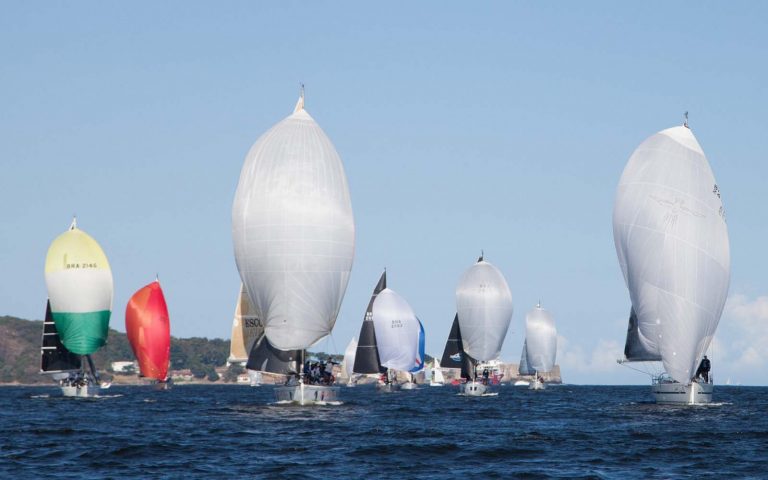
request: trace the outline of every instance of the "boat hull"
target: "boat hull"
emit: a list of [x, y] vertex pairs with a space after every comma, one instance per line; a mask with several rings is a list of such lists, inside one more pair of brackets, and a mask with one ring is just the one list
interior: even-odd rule
[[529, 387], [531, 382], [523, 380], [519, 380], [514, 382], [513, 386], [518, 387], [522, 386]]
[[652, 385], [652, 392], [656, 403], [661, 404], [685, 404], [689, 405], [708, 404], [712, 402], [713, 384], [701, 383], [694, 382], [687, 385], [676, 383], [656, 383]]
[[61, 390], [64, 397], [81, 398], [91, 398], [95, 397], [99, 394], [100, 390], [100, 386], [93, 384], [89, 383], [81, 386], [71, 385], [62, 385]]
[[401, 389], [404, 390], [414, 390], [419, 389], [419, 387], [416, 383], [412, 382], [406, 382], [401, 385]]
[[535, 380], [529, 383], [529, 390], [543, 390], [546, 388], [544, 383], [538, 380]]
[[436, 382], [431, 382], [430, 385], [430, 387], [440, 387], [444, 386], [444, 383]]
[[481, 396], [489, 392], [489, 387], [483, 383], [472, 381], [461, 385], [461, 393], [468, 396]]
[[335, 387], [320, 385], [311, 385], [299, 384], [297, 385], [275, 387], [275, 394], [276, 400], [281, 403], [291, 403], [299, 405], [322, 405], [331, 402], [338, 402], [339, 394], [339, 387]]
[[397, 383], [377, 383], [376, 385], [377, 389], [379, 392], [388, 393], [399, 391], [401, 387], [401, 385]]

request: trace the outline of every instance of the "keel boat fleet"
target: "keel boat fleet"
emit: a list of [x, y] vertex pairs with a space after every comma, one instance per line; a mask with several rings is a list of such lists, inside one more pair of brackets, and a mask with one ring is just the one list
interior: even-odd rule
[[[293, 112], [261, 136], [250, 149], [243, 164], [232, 207], [232, 234], [235, 261], [241, 281], [233, 322], [229, 362], [246, 365], [252, 385], [260, 385], [263, 372], [284, 376], [285, 383], [275, 388], [276, 401], [304, 405], [330, 405], [340, 398], [331, 361], [319, 376], [306, 350], [332, 333], [348, 284], [355, 251], [355, 224], [344, 165], [332, 142], [305, 109], [303, 89]], [[714, 387], [707, 352], [722, 314], [730, 282], [730, 257], [727, 224], [720, 190], [702, 149], [686, 122], [683, 126], [663, 130], [646, 139], [634, 150], [621, 176], [614, 203], [613, 228], [615, 247], [631, 303], [623, 363], [652, 363], [661, 367], [651, 378], [651, 391], [657, 403], [700, 404], [711, 403]], [[106, 344], [113, 299], [113, 281], [109, 261], [98, 243], [72, 221], [70, 228], [51, 243], [46, 257], [45, 278], [48, 294], [41, 346], [41, 372], [58, 382], [64, 397], [96, 397], [103, 385], [91, 356]], [[462, 274], [455, 291], [456, 311], [442, 357], [434, 360], [425, 373], [429, 386], [445, 386], [444, 368], [460, 370], [459, 391], [466, 396], [488, 396], [504, 375], [495, 368], [513, 316], [512, 294], [503, 273], [482, 256]], [[350, 388], [366, 377], [375, 377], [378, 390], [385, 392], [418, 389], [414, 375], [425, 370], [425, 328], [405, 298], [387, 286], [386, 269], [373, 290], [359, 333], [346, 347], [342, 369]], [[163, 292], [157, 279], [134, 293], [126, 307], [126, 330], [142, 376], [162, 384], [167, 383], [170, 352], [170, 321]], [[553, 316], [539, 304], [527, 313], [519, 373], [531, 390], [542, 390], [556, 360], [557, 334]]]

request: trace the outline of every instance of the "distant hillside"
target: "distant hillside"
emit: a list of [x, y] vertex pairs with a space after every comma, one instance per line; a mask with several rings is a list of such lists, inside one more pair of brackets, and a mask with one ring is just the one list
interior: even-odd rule
[[[40, 344], [42, 332], [42, 321], [31, 321], [3, 315], [0, 319], [0, 383], [18, 382], [23, 383], [50, 383], [50, 379], [39, 374], [40, 362]], [[190, 369], [197, 378], [216, 378], [214, 368], [224, 366], [229, 354], [229, 340], [198, 338], [179, 339], [172, 336], [171, 343], [171, 369]], [[133, 360], [134, 356], [125, 333], [110, 329], [107, 345], [93, 356], [95, 364], [99, 370], [108, 370], [112, 361]]]

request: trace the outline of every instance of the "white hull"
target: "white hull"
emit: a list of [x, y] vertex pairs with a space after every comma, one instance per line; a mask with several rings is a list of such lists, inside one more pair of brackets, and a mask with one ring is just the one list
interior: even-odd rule
[[471, 396], [481, 396], [487, 393], [489, 389], [487, 385], [475, 381], [471, 381], [461, 385], [461, 390], [464, 395]]
[[544, 383], [537, 379], [532, 382], [530, 382], [529, 386], [529, 390], [543, 390], [546, 388]]
[[100, 391], [100, 387], [97, 385], [88, 383], [88, 384], [82, 386], [68, 385], [62, 385], [61, 390], [64, 397], [83, 398], [92, 398], [97, 396]]
[[444, 386], [444, 383], [436, 382], [430, 382], [430, 387], [440, 387]]
[[652, 390], [656, 403], [663, 404], [685, 404], [689, 405], [708, 404], [712, 402], [713, 384], [705, 383], [693, 383], [686, 385], [674, 382], [675, 383], [653, 383]]
[[281, 403], [291, 403], [304, 406], [307, 405], [322, 405], [331, 402], [338, 402], [339, 387], [334, 387], [319, 385], [305, 385], [304, 383], [296, 385], [276, 387], [275, 392], [276, 400]]
[[419, 389], [418, 385], [416, 383], [412, 382], [407, 382], [402, 384], [400, 388], [403, 390], [414, 390]]
[[513, 386], [519, 387], [517, 386], [530, 386], [530, 382], [528, 381], [523, 380], [519, 380], [513, 383], [515, 384]]
[[401, 386], [397, 383], [380, 383], [380, 382], [376, 384], [376, 386], [378, 391], [387, 393], [388, 392], [392, 392], [399, 391]]

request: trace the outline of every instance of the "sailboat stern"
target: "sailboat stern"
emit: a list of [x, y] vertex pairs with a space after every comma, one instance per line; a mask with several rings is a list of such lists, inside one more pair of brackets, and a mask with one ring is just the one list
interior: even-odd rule
[[281, 404], [289, 404], [302, 406], [325, 405], [339, 405], [339, 387], [335, 387], [322, 385], [309, 385], [302, 383], [299, 384], [276, 387], [275, 392], [276, 401]]
[[688, 384], [683, 384], [663, 378], [656, 378], [652, 385], [652, 392], [655, 402], [659, 404], [698, 405], [712, 403], [714, 385], [712, 383], [698, 382], [692, 382]]

